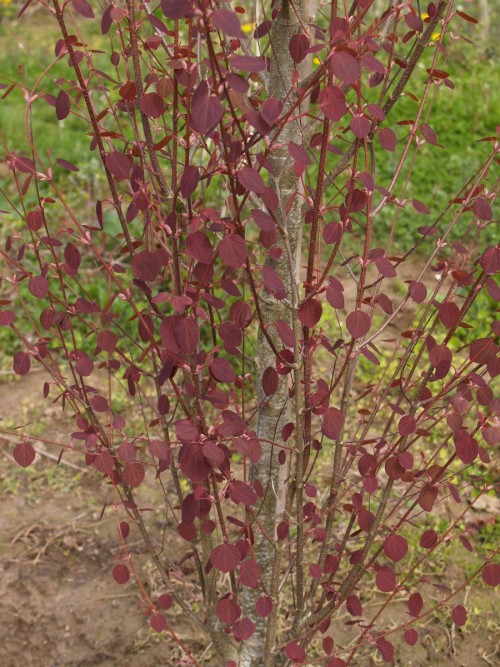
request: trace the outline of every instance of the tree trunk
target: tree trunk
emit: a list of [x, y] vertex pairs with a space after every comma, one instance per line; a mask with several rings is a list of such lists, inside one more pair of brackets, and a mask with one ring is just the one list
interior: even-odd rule
[[[276, 540], [276, 525], [281, 519], [284, 509], [285, 483], [290, 465], [279, 466], [277, 458], [280, 449], [271, 443], [280, 444], [283, 428], [292, 418], [288, 375], [280, 376], [279, 385], [275, 394], [269, 397], [263, 393], [261, 378], [267, 367], [275, 367], [276, 357], [261, 331], [259, 333], [256, 360], [258, 401], [257, 434], [262, 446], [262, 456], [258, 464], [251, 467], [251, 478], [261, 481], [265, 493], [258, 511], [258, 521], [264, 530], [256, 529], [254, 549], [267, 592], [277, 591], [277, 581], [273, 582], [273, 572], [276, 577], [275, 548], [268, 538]], [[294, 328], [293, 302], [300, 265], [300, 246], [304, 200], [301, 194], [301, 181], [295, 174], [288, 147], [288, 142], [303, 143], [300, 119], [286, 124], [278, 139], [280, 146], [272, 151], [270, 156], [271, 176], [269, 184], [277, 193], [279, 205], [275, 213], [284, 233], [278, 236], [276, 244], [283, 252], [278, 260], [267, 259], [267, 263], [279, 274], [285, 286], [287, 298], [279, 302], [269, 295], [263, 295], [265, 300], [261, 302], [262, 319], [278, 351], [283, 346], [272, 324], [282, 319]], [[307, 25], [315, 15], [305, 8], [314, 7], [315, 3], [297, 3], [294, 10], [285, 0], [273, 25], [271, 36], [271, 57], [267, 96], [284, 101], [284, 114], [294, 102], [292, 77], [296, 71], [301, 79], [310, 67], [310, 56], [298, 66], [292, 60], [289, 49], [290, 37], [303, 31], [296, 17], [299, 13], [302, 25]], [[241, 645], [239, 667], [262, 667], [270, 662], [265, 657], [266, 636], [272, 623], [255, 615], [255, 605], [262, 593], [257, 589], [244, 588], [242, 594], [243, 613], [254, 620], [256, 629], [252, 637]], [[279, 606], [275, 594], [273, 601], [274, 610]]]

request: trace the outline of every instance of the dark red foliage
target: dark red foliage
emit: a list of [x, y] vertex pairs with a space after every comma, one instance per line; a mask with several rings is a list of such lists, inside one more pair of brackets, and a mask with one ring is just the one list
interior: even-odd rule
[[226, 597], [218, 601], [216, 607], [216, 612], [219, 619], [228, 625], [232, 625], [241, 615], [241, 608], [233, 599]]
[[[54, 27], [63, 30], [53, 46], [57, 67], [38, 77], [38, 63], [29, 63], [30, 76], [4, 78], [1, 102], [26, 101], [27, 143], [10, 147], [11, 137], [3, 137], [2, 228], [0, 294], [0, 342], [20, 383], [40, 381], [40, 396], [74, 423], [59, 441], [60, 456], [78, 457], [107, 489], [103, 513], [114, 517], [112, 577], [119, 585], [137, 579], [142, 614], [156, 633], [168, 631], [180, 662], [190, 662], [193, 637], [182, 631], [186, 620], [212, 648], [214, 664], [236, 667], [239, 649], [253, 651], [252, 665], [273, 650], [292, 665], [320, 661], [330, 667], [362, 663], [369, 647], [387, 663], [400, 661], [380, 610], [395, 601], [407, 600], [397, 632], [411, 648], [419, 639], [412, 626], [436, 606], [446, 606], [456, 627], [468, 619], [460, 598], [431, 584], [428, 566], [445, 543], [483, 559], [475, 571], [489, 587], [499, 585], [497, 556], [477, 540], [478, 524], [450, 511], [449, 526], [437, 533], [435, 517], [455, 503], [467, 508], [493, 489], [491, 472], [500, 435], [494, 385], [500, 373], [496, 307], [499, 301], [500, 246], [494, 242], [497, 136], [476, 137], [477, 100], [473, 100], [464, 145], [470, 153], [457, 192], [443, 192], [447, 182], [432, 163], [455, 127], [452, 106], [447, 128], [433, 119], [433, 100], [450, 95], [453, 51], [461, 47], [460, 24], [476, 20], [442, 2], [420, 8], [404, 2], [384, 15], [377, 3], [312, 3], [310, 15], [302, 3], [263, 3], [255, 27], [250, 4], [161, 0], [160, 7], [122, 0], [103, 4], [72, 0], [50, 4]], [[13, 461], [29, 467], [53, 440], [38, 445], [32, 418], [11, 433]], [[48, 122], [58, 129], [49, 152], [40, 140], [39, 109], [49, 106]], [[358, 630], [347, 652], [336, 632], [343, 613]], [[78, 27], [98, 13], [104, 41]], [[435, 188], [423, 190], [417, 174], [430, 172]], [[57, 136], [69, 130], [81, 139], [71, 147]], [[368, 605], [366, 590], [376, 586], [377, 593]]]
[[210, 557], [213, 565], [222, 572], [230, 572], [236, 568], [240, 560], [240, 553], [238, 549], [235, 545], [223, 544], [214, 549]]

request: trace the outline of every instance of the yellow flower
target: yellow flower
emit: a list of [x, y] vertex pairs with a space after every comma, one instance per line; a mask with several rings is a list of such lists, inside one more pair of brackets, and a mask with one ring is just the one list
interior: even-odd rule
[[432, 34], [431, 39], [433, 41], [437, 41], [441, 37], [441, 33], [440, 32], [436, 32]]
[[253, 32], [255, 28], [255, 24], [251, 23], [246, 23], [241, 26], [241, 27], [244, 33], [248, 33]]
[[320, 65], [321, 63], [321, 62], [317, 56], [314, 56], [313, 61], [314, 64], [316, 65]]
[[424, 20], [428, 18], [429, 16], [430, 15], [426, 12], [423, 12], [421, 15], [421, 19]]

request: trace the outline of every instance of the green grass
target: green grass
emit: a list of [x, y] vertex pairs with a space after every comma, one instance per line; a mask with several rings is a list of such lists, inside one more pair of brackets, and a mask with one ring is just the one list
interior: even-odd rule
[[[0, 82], [8, 85], [14, 81], [31, 91], [46, 68], [51, 68], [34, 91], [40, 95], [48, 94], [57, 95], [61, 89], [56, 80], [75, 80], [74, 70], [68, 66], [67, 55], [56, 61], [54, 47], [60, 36], [56, 20], [45, 10], [37, 9], [33, 14], [24, 16], [19, 19], [5, 18], [0, 24]], [[89, 127], [85, 120], [72, 115], [60, 122], [56, 119], [55, 109], [40, 97], [31, 105], [31, 124], [35, 143], [42, 159], [62, 157], [79, 165], [90, 160], [92, 155], [89, 151]], [[26, 103], [21, 90], [13, 90], [6, 99], [0, 100], [0, 129], [8, 141], [9, 148], [18, 152], [30, 151], [24, 124]], [[106, 40], [101, 36], [98, 21], [80, 21], [79, 26], [85, 39], [96, 49], [105, 48]], [[96, 66], [106, 69], [103, 55], [96, 55]]]
[[[405, 196], [409, 202], [401, 213], [396, 230], [395, 247], [397, 251], [407, 250], [418, 237], [418, 226], [431, 224], [491, 152], [491, 142], [480, 142], [484, 137], [495, 136], [500, 105], [500, 70], [495, 65], [496, 52], [485, 45], [456, 42], [451, 47], [447, 36], [444, 43], [450, 52], [449, 61], [438, 66], [446, 70], [455, 87], [452, 91], [442, 84], [431, 93], [432, 106], [428, 120], [424, 114], [421, 122], [427, 122], [437, 134], [439, 147], [426, 142], [420, 147]], [[397, 134], [398, 144], [394, 153], [384, 151], [377, 136], [374, 142], [377, 184], [386, 187], [390, 184], [408, 134], [408, 126], [396, 124], [401, 121], [415, 119], [419, 105], [408, 96], [403, 95], [381, 126], [390, 128]], [[434, 51], [428, 48], [405, 90], [420, 98], [427, 78], [426, 68], [430, 66]], [[375, 239], [380, 246], [384, 243], [396, 209], [394, 205], [389, 204], [381, 212], [374, 226]], [[397, 196], [401, 196], [411, 160], [407, 160], [394, 192]], [[452, 235], [456, 238], [464, 232], [472, 218], [472, 214], [465, 214]], [[416, 214], [411, 203], [414, 198], [423, 202], [431, 210], [429, 215]], [[495, 242], [496, 234], [491, 225], [482, 236], [482, 243]], [[377, 101], [378, 89], [366, 92], [371, 103]], [[441, 229], [452, 219], [448, 215], [441, 224]], [[342, 143], [335, 141], [335, 145], [342, 148]], [[362, 221], [364, 215], [358, 214]]]
[[[429, 121], [444, 148], [425, 144], [420, 149], [407, 195], [407, 199], [418, 198], [430, 208], [431, 216], [417, 215], [410, 203], [402, 212], [395, 240], [395, 251], [408, 249], [418, 237], [417, 227], [431, 222], [459, 190], [465, 180], [480, 164], [492, 147], [489, 143], [477, 143], [481, 138], [495, 133], [500, 105], [500, 70], [495, 67], [495, 53], [491, 46], [457, 42], [451, 45], [449, 62], [444, 65], [455, 85], [454, 91], [441, 84], [438, 89]], [[36, 147], [43, 159], [62, 157], [76, 164], [81, 170], [75, 175], [56, 168], [56, 180], [75, 210], [84, 218], [94, 219], [93, 202], [105, 192], [105, 185], [97, 153], [89, 151], [89, 126], [87, 121], [72, 114], [62, 122], [57, 121], [54, 108], [41, 99], [33, 103], [30, 121]], [[7, 16], [0, 24], [0, 82], [17, 81], [31, 90], [44, 68], [54, 65], [36, 92], [56, 95], [61, 87], [54, 82], [59, 79], [74, 79], [74, 71], [68, 65], [67, 55], [54, 64], [54, 45], [59, 38], [57, 23], [46, 11], [38, 10], [20, 19], [14, 19], [14, 3], [0, 5], [0, 15]], [[400, 141], [394, 154], [384, 151], [376, 138], [374, 145], [377, 168], [376, 182], [384, 187], [389, 184], [408, 129], [404, 126], [396, 126], [397, 121], [415, 117], [417, 105], [410, 97], [403, 97], [383, 125], [394, 128]], [[7, 139], [10, 150], [29, 153], [29, 143], [22, 123], [26, 103], [21, 90], [14, 90], [4, 99], [0, 99], [0, 130]], [[80, 20], [78, 24], [86, 41], [96, 50], [109, 48], [108, 38], [101, 35], [98, 21]], [[390, 204], [375, 221], [373, 246], [383, 246], [395, 208]], [[428, 48], [423, 61], [407, 89], [418, 96], [422, 94], [433, 50]], [[2, 216], [1, 242], [10, 233], [19, 231], [20, 215]], [[7, 189], [17, 204], [17, 195], [12, 186], [11, 173], [0, 163], [0, 186]], [[218, 178], [214, 178], [207, 191], [207, 202], [213, 206], [220, 198]], [[106, 54], [95, 54], [95, 66], [113, 76], [113, 68]], [[112, 238], [118, 233], [118, 222], [108, 209], [105, 232]], [[474, 313], [483, 322], [492, 305], [485, 296]], [[347, 248], [351, 245], [356, 253], [359, 249], [360, 229], [355, 229], [353, 237], [345, 239]], [[9, 351], [15, 342], [9, 331], [3, 330], [1, 341]], [[483, 233], [481, 244], [492, 241], [494, 232], [492, 226]], [[470, 222], [472, 215], [465, 214], [454, 237]], [[54, 220], [63, 215], [61, 207], [52, 206]], [[108, 82], [109, 95], [113, 98], [117, 95], [116, 86]], [[35, 318], [39, 317], [38, 304], [31, 298]], [[107, 292], [107, 285], [91, 287], [96, 292]], [[105, 101], [96, 95], [98, 109], [105, 107]], [[21, 283], [22, 295], [30, 299], [25, 283]], [[376, 88], [365, 92], [374, 98], [379, 93]], [[48, 192], [48, 184], [40, 183], [42, 195]], [[105, 300], [106, 294], [94, 294], [99, 303]], [[337, 158], [329, 156], [329, 166], [333, 167]], [[311, 168], [311, 183], [315, 182], [315, 170]], [[0, 209], [8, 208], [6, 202], [0, 201]], [[402, 186], [398, 184], [395, 194], [400, 194]], [[127, 315], [120, 311], [120, 321]], [[115, 302], [115, 308], [120, 309], [121, 303]], [[450, 47], [448, 36], [444, 46]]]

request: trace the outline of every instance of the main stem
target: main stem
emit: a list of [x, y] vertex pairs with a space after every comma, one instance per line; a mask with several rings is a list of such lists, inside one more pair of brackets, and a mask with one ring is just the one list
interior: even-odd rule
[[[258, 401], [259, 407], [257, 429], [263, 452], [260, 461], [250, 469], [251, 478], [260, 480], [264, 490], [258, 517], [263, 530], [255, 530], [254, 551], [258, 560], [265, 587], [273, 601], [273, 612], [266, 620], [255, 616], [255, 604], [262, 593], [257, 589], [244, 588], [242, 594], [243, 613], [255, 620], [255, 634], [241, 646], [239, 667], [270, 667], [275, 664], [274, 649], [276, 638], [281, 549], [267, 539], [266, 535], [275, 538], [277, 525], [283, 514], [285, 503], [285, 481], [289, 474], [289, 465], [280, 466], [277, 459], [283, 426], [292, 420], [288, 376], [281, 376], [277, 392], [269, 398], [263, 393], [261, 379], [266, 368], [275, 367], [276, 357], [264, 334], [260, 330], [256, 356]], [[276, 244], [281, 246], [282, 254], [276, 261], [268, 257], [266, 261], [282, 278], [287, 294], [286, 300], [271, 303], [267, 300], [261, 302], [262, 321], [276, 348], [281, 349], [282, 345], [272, 325], [278, 320], [284, 320], [294, 329], [296, 299], [301, 236], [303, 199], [300, 194], [301, 182], [294, 172], [287, 145], [291, 141], [302, 144], [301, 122], [297, 120], [288, 123], [280, 134], [279, 141], [281, 146], [272, 150], [269, 159], [271, 177], [269, 185], [274, 188], [279, 200], [276, 216], [282, 231]], [[299, 78], [303, 77], [310, 64], [307, 59], [298, 66], [292, 60], [289, 50], [290, 38], [310, 23], [314, 16], [315, 1], [291, 4], [284, 0], [271, 32], [271, 51], [268, 96], [283, 101], [285, 113], [294, 104], [293, 83], [294, 72], [299, 68]], [[300, 390], [300, 369], [295, 368], [295, 392]], [[298, 349], [299, 340], [295, 344]]]

